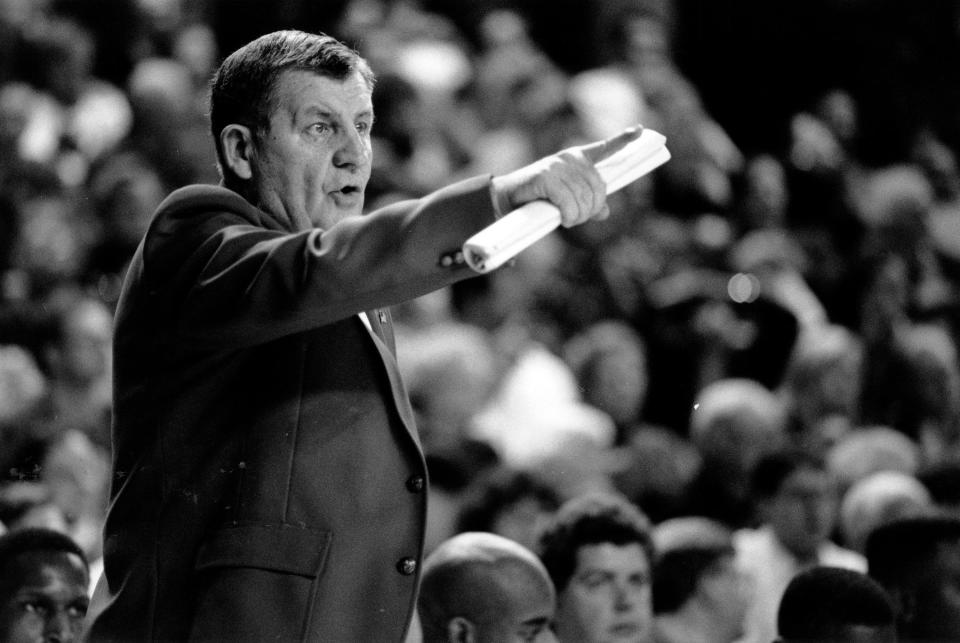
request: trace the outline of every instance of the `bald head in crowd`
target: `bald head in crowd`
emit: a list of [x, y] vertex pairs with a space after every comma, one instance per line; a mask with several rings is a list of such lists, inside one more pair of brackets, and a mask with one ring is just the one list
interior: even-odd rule
[[530, 550], [509, 539], [486, 532], [466, 532], [454, 536], [440, 544], [425, 561], [418, 607], [422, 625], [424, 643], [449, 642], [473, 643], [523, 641], [551, 642], [556, 640], [551, 629], [555, 608], [555, 591], [549, 576], [542, 563]]

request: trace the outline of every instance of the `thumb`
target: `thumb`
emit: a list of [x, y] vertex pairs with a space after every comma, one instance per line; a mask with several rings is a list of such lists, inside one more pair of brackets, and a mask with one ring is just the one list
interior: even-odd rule
[[642, 125], [637, 125], [626, 129], [620, 133], [610, 138], [581, 146], [581, 150], [586, 157], [594, 164], [606, 158], [624, 147], [629, 143], [640, 137], [644, 129]]

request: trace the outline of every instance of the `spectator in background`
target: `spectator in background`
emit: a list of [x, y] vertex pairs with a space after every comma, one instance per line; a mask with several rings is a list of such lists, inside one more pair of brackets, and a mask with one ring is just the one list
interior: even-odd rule
[[25, 33], [25, 53], [33, 60], [26, 78], [40, 93], [28, 125], [22, 149], [27, 159], [50, 165], [65, 186], [75, 187], [85, 183], [92, 164], [117, 148], [131, 130], [132, 114], [128, 98], [121, 89], [92, 75], [97, 44], [89, 31], [74, 20], [60, 16], [49, 16], [31, 23]]
[[31, 466], [37, 462], [33, 437], [30, 431], [49, 389], [49, 382], [32, 353], [22, 346], [14, 344], [0, 345], [0, 480], [16, 480], [35, 477], [37, 472]]
[[938, 324], [911, 324], [902, 329], [896, 339], [896, 350], [902, 361], [902, 370], [896, 374], [901, 385], [894, 393], [895, 397], [891, 402], [891, 409], [896, 414], [892, 419], [895, 427], [917, 440], [921, 453], [921, 459], [927, 464], [960, 456], [960, 355], [955, 338], [947, 328]]
[[425, 559], [418, 606], [423, 633], [423, 643], [475, 643], [548, 642], [557, 640], [551, 629], [556, 607], [554, 586], [542, 563], [530, 550], [507, 538], [484, 532], [463, 532], [444, 541]]
[[649, 521], [638, 509], [620, 496], [608, 494], [588, 494], [566, 501], [541, 536], [538, 552], [554, 583], [558, 596], [556, 623], [557, 638], [562, 643], [597, 643], [616, 641], [651, 642], [653, 634], [652, 592], [652, 571], [653, 549]]
[[730, 205], [732, 194], [731, 176], [742, 169], [743, 155], [724, 129], [708, 114], [697, 89], [681, 71], [673, 59], [670, 27], [662, 11], [650, 10], [635, 3], [620, 3], [621, 13], [609, 15], [611, 54], [610, 64], [629, 76], [649, 109], [647, 122], [664, 133], [670, 141], [674, 160], [663, 170], [674, 210], [685, 213], [722, 210]]
[[612, 320], [606, 320], [593, 324], [566, 342], [563, 351], [563, 357], [577, 379], [584, 401], [607, 414], [613, 421], [616, 427], [616, 444], [623, 444], [628, 436], [640, 423], [648, 386], [648, 377], [645, 346], [640, 335], [628, 323]]
[[566, 500], [588, 491], [611, 491], [614, 487], [612, 477], [621, 462], [614, 451], [615, 429], [613, 421], [607, 414], [581, 400], [575, 377], [565, 362], [548, 348], [529, 336], [528, 329], [516, 329], [520, 346], [498, 387], [498, 391], [491, 403], [477, 418], [475, 436], [493, 446], [504, 464], [519, 469], [535, 471]]
[[785, 415], [783, 405], [773, 392], [757, 382], [747, 379], [723, 379], [707, 386], [697, 395], [690, 418], [690, 438], [702, 457], [702, 467], [690, 490], [691, 506], [688, 512], [715, 519], [733, 528], [743, 527], [753, 523], [753, 510], [750, 483], [750, 475], [758, 460], [786, 442]]
[[398, 360], [411, 400], [422, 442], [426, 451], [436, 453], [461, 448], [465, 442], [471, 440], [475, 417], [481, 412], [493, 397], [503, 374], [503, 366], [493, 339], [487, 331], [466, 323], [447, 322], [432, 324], [423, 329], [404, 332], [398, 347]]
[[842, 643], [895, 643], [897, 639], [893, 604], [883, 587], [864, 573], [839, 567], [817, 566], [799, 573], [789, 583], [780, 602], [777, 618], [778, 639], [774, 643], [810, 643], [819, 642]]
[[791, 579], [801, 571], [815, 565], [827, 565], [865, 571], [866, 563], [861, 555], [833, 544], [830, 539], [835, 526], [837, 501], [835, 484], [821, 459], [803, 451], [787, 449], [768, 454], [758, 461], [751, 475], [751, 494], [758, 504], [759, 528], [740, 530], [735, 536], [738, 563], [750, 578], [754, 591], [748, 616], [745, 643], [767, 643], [776, 636], [777, 609], [784, 590]]
[[531, 549], [535, 549], [541, 532], [552, 519], [561, 502], [558, 492], [534, 473], [501, 466], [486, 471], [472, 481], [462, 496], [455, 526], [455, 532], [478, 531], [490, 532], [503, 536]]
[[902, 641], [923, 641], [938, 642], [960, 640], [960, 594], [955, 587], [960, 576], [960, 518], [940, 516], [926, 516], [899, 520], [876, 529], [868, 538], [866, 552], [870, 576], [877, 580], [891, 596], [895, 607], [898, 635]]
[[655, 426], [644, 426], [627, 437], [627, 443], [618, 449], [618, 456], [622, 461], [612, 476], [617, 489], [643, 510], [654, 523], [685, 514], [691, 507], [691, 488], [702, 465], [702, 456], [690, 441], [671, 429]]
[[894, 471], [913, 476], [917, 473], [921, 465], [920, 452], [917, 444], [901, 432], [888, 426], [875, 425], [858, 427], [845, 435], [827, 452], [825, 458], [829, 470], [838, 483], [839, 496], [843, 497], [852, 485], [873, 473], [881, 471]]
[[856, 335], [844, 327], [832, 324], [823, 324], [808, 328], [799, 335], [778, 393], [783, 396], [789, 415], [791, 437], [800, 446], [822, 456], [857, 424], [860, 418], [861, 372], [863, 359], [861, 343]]
[[655, 558], [653, 569], [653, 605], [656, 643], [732, 643], [744, 634], [746, 610], [750, 596], [749, 589], [741, 572], [736, 566], [732, 532], [718, 522], [698, 517], [682, 517], [668, 520], [656, 525], [653, 531]]
[[871, 474], [853, 484], [843, 496], [840, 506], [839, 521], [840, 533], [844, 546], [863, 554], [869, 534], [876, 528], [899, 519], [932, 513], [935, 509], [929, 491], [916, 477], [895, 471], [881, 471]]
[[134, 150], [126, 150], [111, 155], [92, 168], [87, 187], [95, 207], [96, 219], [102, 231], [92, 249], [84, 278], [85, 283], [95, 287], [100, 297], [112, 307], [119, 297], [123, 274], [155, 211], [166, 194], [166, 188], [159, 173], [143, 154]]
[[45, 306], [52, 317], [52, 334], [44, 346], [45, 362], [49, 373], [50, 389], [44, 414], [38, 427], [39, 437], [52, 441], [70, 429], [81, 431], [100, 447], [106, 449], [110, 448], [110, 416], [112, 408], [112, 355], [113, 317], [111, 309], [98, 298], [72, 288], [58, 291], [45, 300]]
[[83, 193], [56, 188], [31, 195], [20, 202], [17, 209], [18, 233], [12, 248], [11, 268], [19, 274], [22, 284], [18, 289], [21, 297], [37, 302], [60, 287], [68, 288], [80, 282], [88, 262], [91, 250], [99, 238], [99, 229]]
[[62, 533], [69, 534], [69, 521], [63, 511], [53, 500], [49, 487], [40, 480], [6, 482], [0, 490], [0, 521], [11, 531], [31, 527], [45, 528]]
[[153, 56], [137, 61], [127, 80], [126, 91], [131, 103], [134, 121], [127, 144], [144, 156], [157, 171], [168, 189], [192, 183], [217, 183], [219, 179], [216, 170], [216, 156], [211, 147], [202, 143], [207, 140], [209, 125], [204, 104], [206, 92], [196, 87], [191, 69], [183, 61], [163, 56]]
[[90, 566], [91, 591], [99, 577], [103, 564], [102, 526], [106, 514], [110, 480], [109, 476], [110, 450], [93, 442], [88, 435], [78, 430], [72, 429], [59, 436], [57, 440], [48, 446], [41, 462], [40, 483], [47, 493], [46, 501], [58, 510], [65, 520], [63, 531], [81, 547]]
[[44, 529], [23, 529], [9, 532], [0, 537], [0, 640], [12, 643], [25, 643], [38, 641], [68, 643], [79, 641], [83, 631], [83, 623], [88, 605], [89, 570], [82, 550], [67, 535]]

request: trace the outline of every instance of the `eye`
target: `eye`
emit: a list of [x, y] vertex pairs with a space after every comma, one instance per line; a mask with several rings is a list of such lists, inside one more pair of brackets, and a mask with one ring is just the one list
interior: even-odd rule
[[24, 611], [28, 613], [36, 614], [42, 616], [47, 613], [47, 607], [39, 601], [25, 601], [22, 605]]
[[608, 575], [600, 573], [591, 573], [583, 576], [581, 579], [582, 584], [586, 587], [592, 589], [598, 588], [606, 584], [609, 579]]
[[68, 612], [70, 617], [77, 618], [84, 618], [88, 610], [88, 606], [85, 604], [75, 604], [68, 607]]
[[637, 587], [644, 587], [649, 584], [649, 578], [645, 575], [637, 574], [630, 577], [630, 582], [632, 586]]
[[372, 128], [372, 122], [365, 121], [361, 121], [356, 124], [356, 129], [360, 134], [365, 135], [369, 133]]
[[309, 129], [312, 133], [324, 136], [328, 134], [333, 130], [330, 124], [325, 122], [318, 122], [310, 125]]

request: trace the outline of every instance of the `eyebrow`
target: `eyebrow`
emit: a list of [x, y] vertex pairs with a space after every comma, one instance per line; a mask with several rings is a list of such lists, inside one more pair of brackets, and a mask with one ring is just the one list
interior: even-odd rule
[[[322, 107], [318, 105], [311, 105], [303, 109], [302, 115], [310, 117], [315, 115], [326, 118], [334, 118], [338, 117], [337, 112], [327, 108]], [[372, 109], [365, 109], [354, 116], [357, 118], [361, 118], [368, 117], [372, 118], [374, 114]]]

